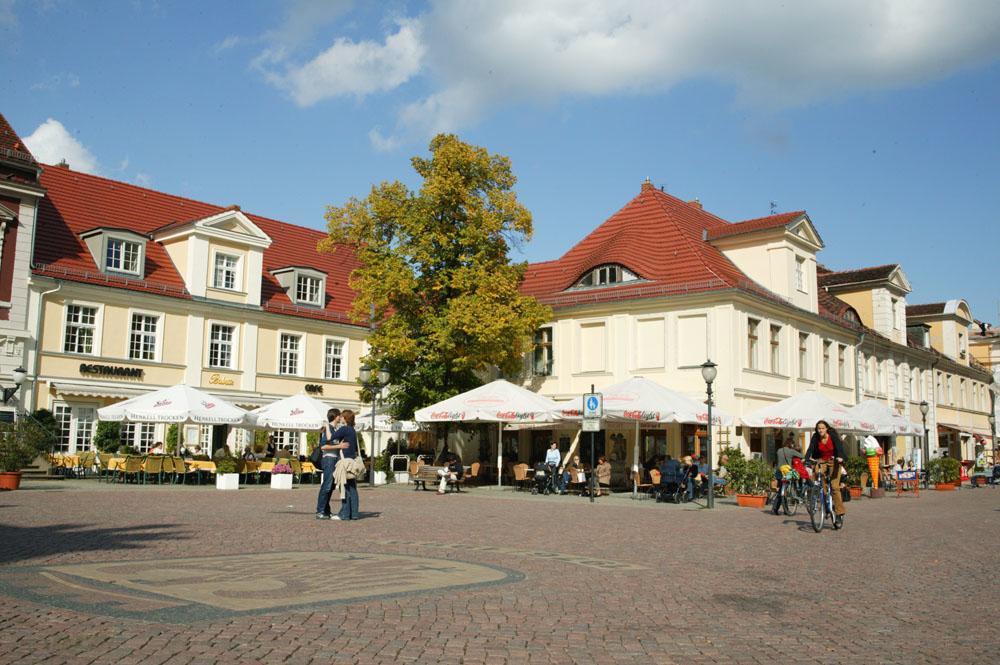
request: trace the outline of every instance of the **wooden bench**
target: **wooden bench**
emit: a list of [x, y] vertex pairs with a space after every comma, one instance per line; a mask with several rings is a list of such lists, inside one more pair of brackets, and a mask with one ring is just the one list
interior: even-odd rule
[[[447, 468], [443, 466], [439, 466], [421, 465], [415, 474], [411, 473], [410, 480], [415, 485], [415, 491], [422, 489], [427, 490], [426, 483], [432, 483], [432, 489], [436, 491], [436, 485], [440, 483], [440, 478], [438, 471]], [[446, 487], [451, 487], [456, 492], [460, 492], [468, 473], [469, 467], [464, 467], [463, 478], [455, 480], [449, 477]]]

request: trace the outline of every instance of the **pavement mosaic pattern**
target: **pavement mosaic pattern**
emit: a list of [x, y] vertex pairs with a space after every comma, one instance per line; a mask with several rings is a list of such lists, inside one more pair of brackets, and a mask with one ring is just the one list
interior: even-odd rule
[[996, 588], [1000, 490], [985, 489], [851, 502], [845, 530], [813, 533], [803, 512], [791, 518], [723, 505], [712, 511], [614, 498], [591, 503], [577, 497], [533, 497], [489, 489], [447, 496], [388, 488], [361, 491], [362, 521], [346, 523], [313, 520], [314, 488], [221, 492], [208, 488], [109, 487], [90, 481], [48, 486], [29, 484], [26, 490], [0, 494], [0, 663], [437, 663], [750, 663], [754, 662], [885, 663], [995, 662], [1000, 642], [993, 619], [1000, 609]]

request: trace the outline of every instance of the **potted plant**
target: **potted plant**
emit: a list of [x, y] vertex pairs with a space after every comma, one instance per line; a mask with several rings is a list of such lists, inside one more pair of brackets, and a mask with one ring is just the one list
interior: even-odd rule
[[861, 475], [868, 471], [868, 466], [865, 458], [858, 456], [851, 456], [846, 458], [844, 465], [847, 471], [847, 480], [850, 494], [852, 498], [861, 498], [863, 490], [860, 483]]
[[293, 473], [291, 466], [284, 462], [276, 462], [272, 468], [270, 478], [270, 485], [272, 489], [283, 489], [288, 490], [292, 489]]
[[952, 458], [938, 458], [930, 461], [927, 465], [928, 472], [931, 480], [935, 485], [935, 489], [939, 491], [950, 491], [955, 489], [960, 476], [960, 463], [956, 460]]
[[374, 478], [375, 484], [385, 484], [391, 481], [394, 475], [390, 464], [391, 451], [387, 448], [383, 453], [376, 457], [374, 461]]
[[728, 473], [727, 486], [732, 488], [736, 494], [737, 504], [744, 507], [754, 507], [763, 508], [766, 502], [766, 491], [773, 477], [773, 472], [763, 460], [747, 459], [740, 448], [723, 448], [720, 452], [720, 457], [724, 455], [728, 457], [727, 469]]
[[216, 470], [216, 488], [222, 490], [237, 490], [239, 486], [238, 460], [233, 457], [221, 457], [215, 460]]
[[31, 464], [37, 456], [46, 451], [50, 440], [47, 432], [33, 422], [25, 418], [22, 418], [15, 423], [0, 423], [0, 490], [17, 490], [21, 480], [21, 469]]

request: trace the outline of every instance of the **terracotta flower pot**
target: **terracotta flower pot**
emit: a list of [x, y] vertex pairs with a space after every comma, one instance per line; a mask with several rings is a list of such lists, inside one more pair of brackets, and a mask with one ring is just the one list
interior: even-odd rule
[[849, 488], [850, 496], [853, 498], [861, 498], [863, 490], [860, 486], [851, 486]]
[[955, 484], [953, 483], [936, 483], [934, 488], [938, 491], [952, 491], [956, 489]]
[[20, 470], [15, 472], [0, 472], [0, 490], [18, 490], [21, 479], [21, 474]]
[[737, 504], [742, 507], [760, 508], [764, 508], [766, 501], [766, 496], [762, 495], [740, 494], [736, 494]]

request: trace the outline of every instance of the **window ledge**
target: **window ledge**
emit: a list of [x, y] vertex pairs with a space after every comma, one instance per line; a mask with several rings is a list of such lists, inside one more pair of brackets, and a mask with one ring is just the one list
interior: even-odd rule
[[743, 372], [747, 372], [756, 375], [782, 379], [788, 379], [792, 377], [779, 373], [769, 372], [769, 371], [751, 368], [744, 368]]

